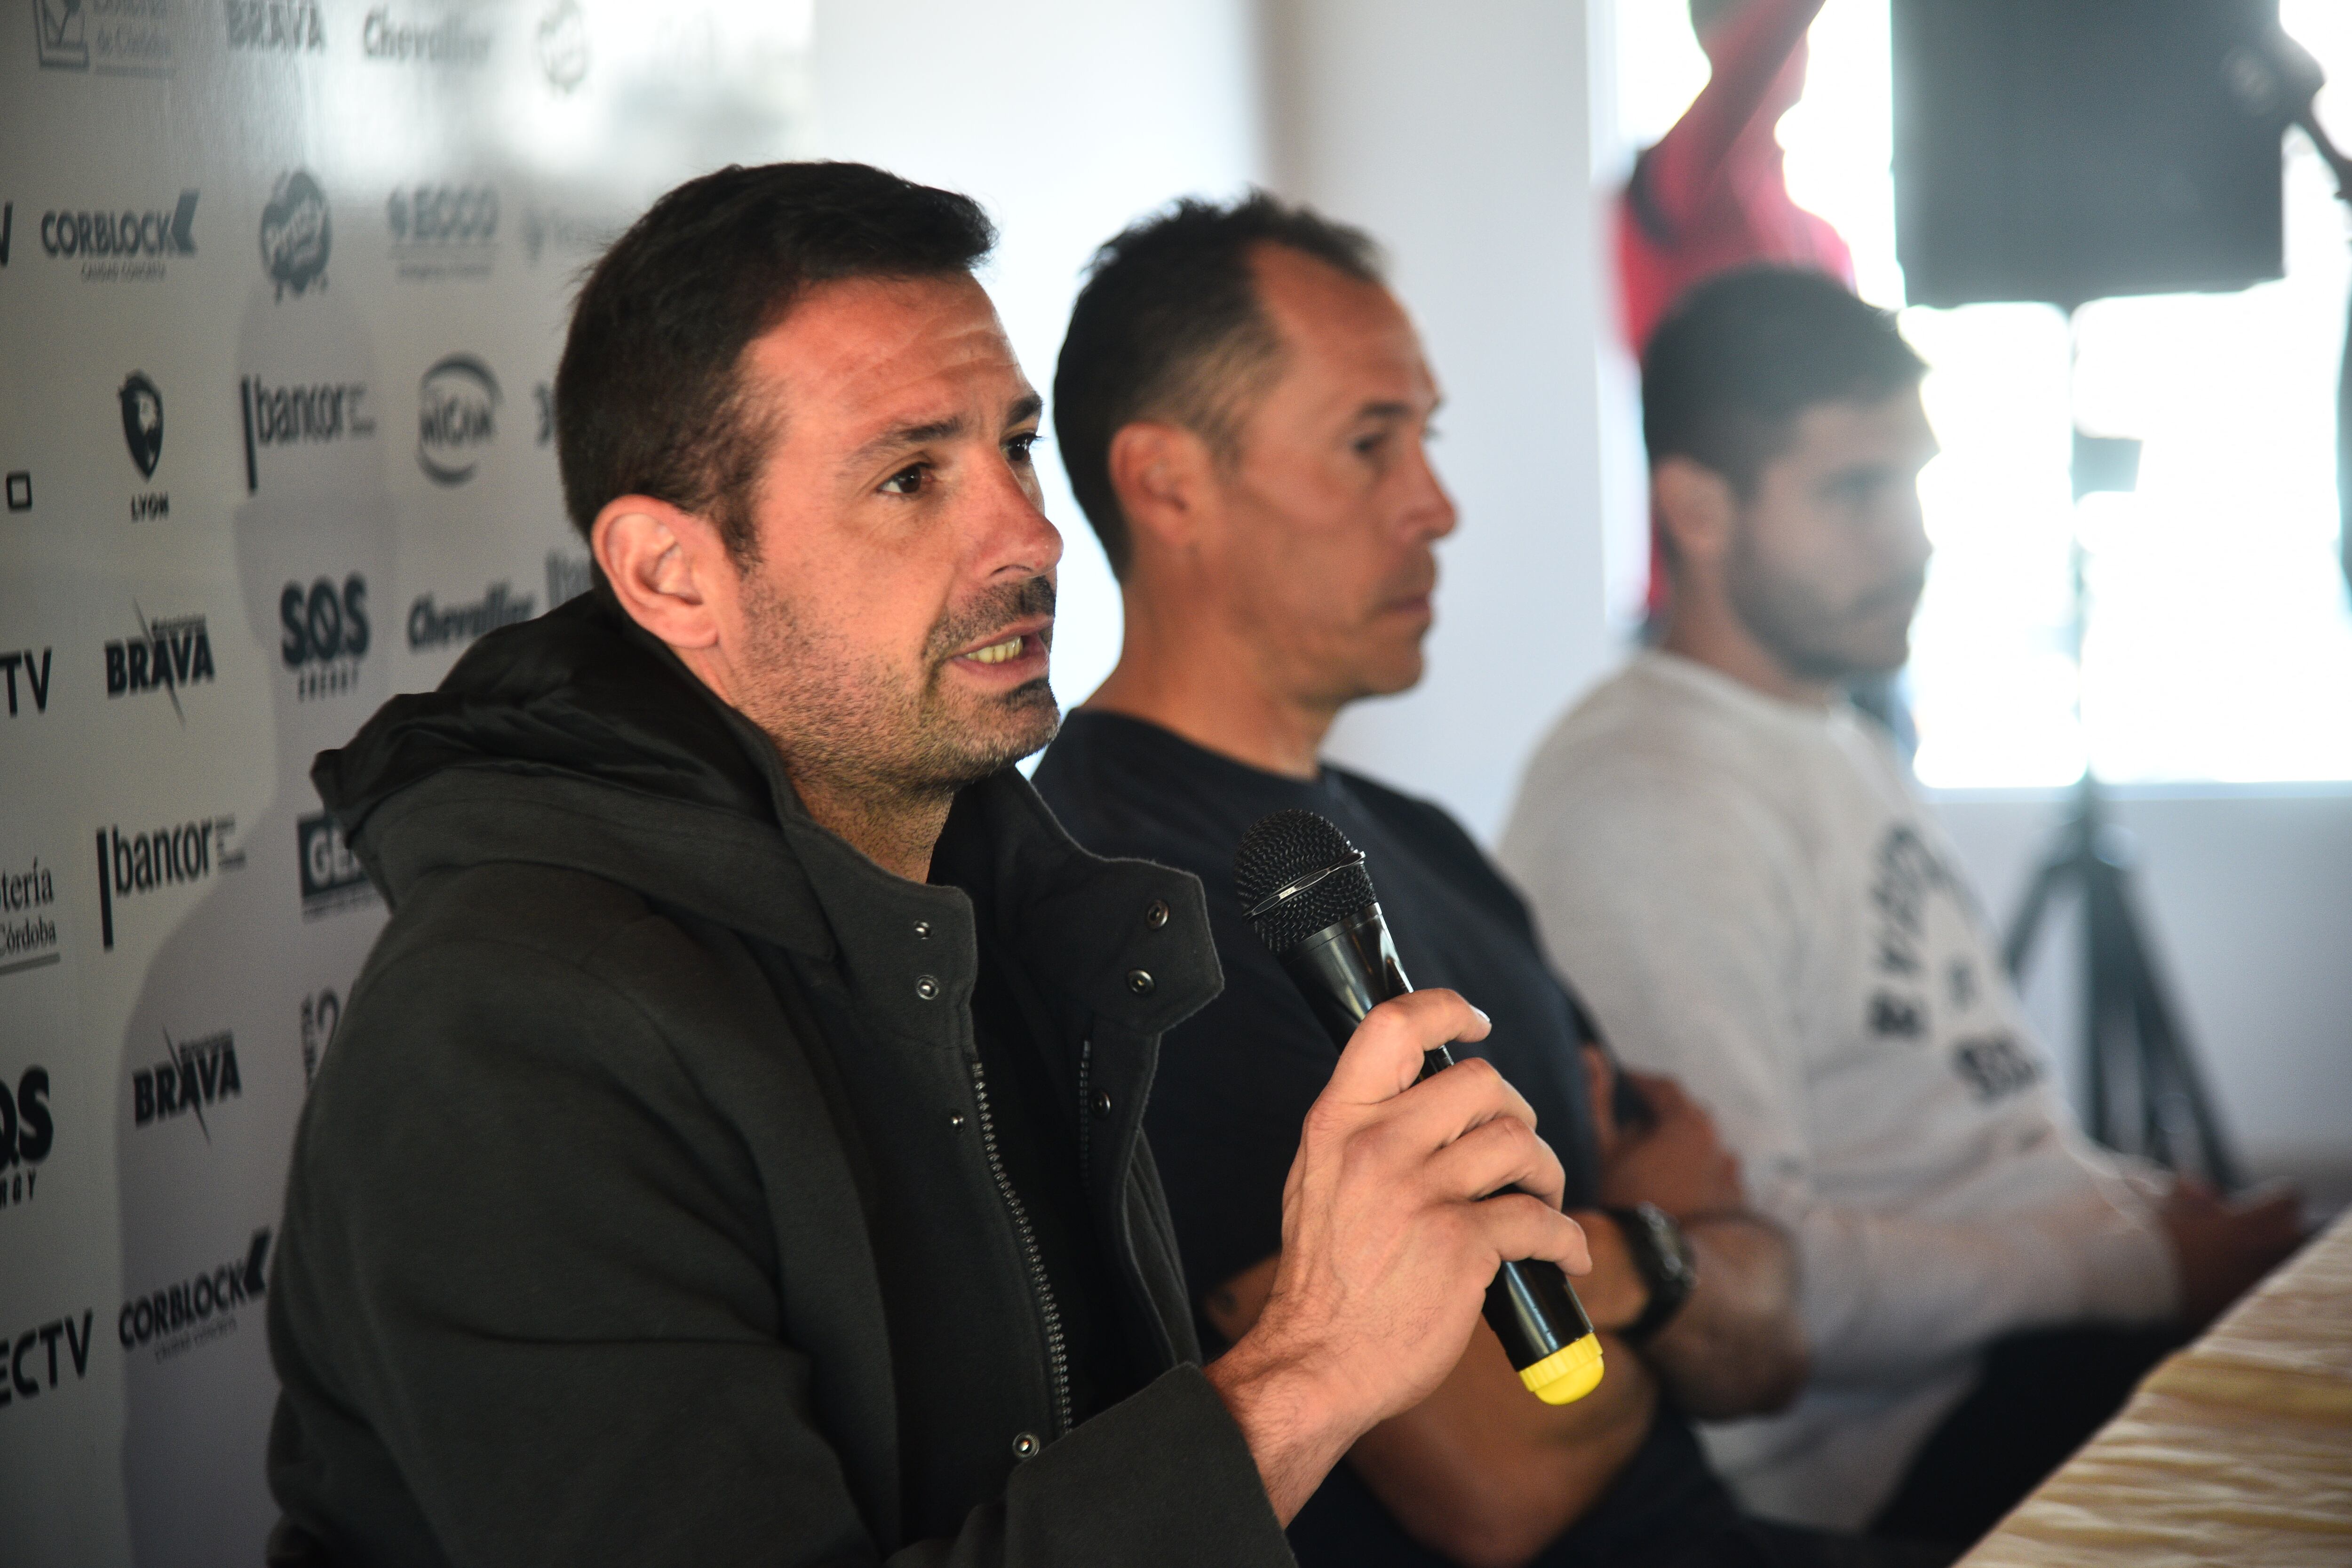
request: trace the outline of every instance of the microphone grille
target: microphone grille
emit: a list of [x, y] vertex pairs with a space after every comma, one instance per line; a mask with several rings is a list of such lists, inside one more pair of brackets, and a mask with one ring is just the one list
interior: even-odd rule
[[1331, 872], [1254, 917], [1253, 924], [1263, 941], [1278, 954], [1287, 952], [1307, 937], [1375, 900], [1374, 887], [1356, 848], [1339, 828], [1320, 815], [1304, 809], [1286, 809], [1262, 817], [1243, 837], [1235, 856], [1235, 892], [1244, 910], [1251, 910], [1282, 889], [1327, 870]]

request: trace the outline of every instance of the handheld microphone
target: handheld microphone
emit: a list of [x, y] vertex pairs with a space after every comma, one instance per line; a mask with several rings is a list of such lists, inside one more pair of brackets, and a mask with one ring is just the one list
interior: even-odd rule
[[[1243, 838], [1235, 855], [1235, 890], [1252, 925], [1297, 983], [1336, 1044], [1343, 1047], [1373, 1005], [1413, 989], [1403, 973], [1360, 853], [1337, 826], [1317, 813], [1291, 808], [1264, 816]], [[1526, 1386], [1549, 1405], [1570, 1404], [1590, 1393], [1602, 1379], [1601, 1350], [1591, 1322], [1562, 1271], [1548, 1260], [1505, 1261], [1487, 1289], [1484, 1313]], [[1422, 1079], [1455, 1064], [1451, 1050], [1443, 1045], [1425, 1053]]]

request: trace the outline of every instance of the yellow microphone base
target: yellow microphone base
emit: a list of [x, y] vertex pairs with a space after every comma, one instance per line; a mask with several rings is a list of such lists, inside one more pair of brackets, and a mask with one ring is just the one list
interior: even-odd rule
[[1597, 1335], [1590, 1333], [1518, 1372], [1525, 1387], [1547, 1403], [1557, 1405], [1570, 1404], [1589, 1394], [1603, 1378], [1602, 1352]]

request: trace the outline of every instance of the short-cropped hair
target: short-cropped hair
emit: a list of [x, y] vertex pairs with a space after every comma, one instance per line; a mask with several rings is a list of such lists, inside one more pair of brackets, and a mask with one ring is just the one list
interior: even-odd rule
[[711, 520], [738, 563], [758, 558], [754, 512], [764, 454], [786, 410], [768, 406], [743, 384], [743, 355], [812, 286], [855, 278], [912, 279], [967, 273], [993, 248], [994, 229], [971, 199], [855, 163], [812, 162], [728, 168], [684, 183], [663, 196], [609, 247], [588, 273], [575, 305], [555, 384], [557, 450], [567, 512], [584, 537], [607, 501], [640, 493]]
[[1756, 267], [1708, 279], [1687, 293], [1653, 335], [1642, 366], [1643, 432], [1651, 465], [1680, 456], [1724, 476], [1743, 499], [1750, 496], [1764, 466], [1784, 452], [1798, 417], [1811, 406], [1832, 402], [1875, 402], [1917, 384], [1927, 367], [1900, 334], [1894, 313], [1866, 304], [1826, 274], [1782, 267]]
[[1132, 554], [1131, 535], [1109, 474], [1109, 448], [1119, 428], [1140, 420], [1164, 420], [1197, 434], [1229, 465], [1238, 457], [1239, 428], [1256, 395], [1279, 369], [1282, 346], [1260, 300], [1252, 268], [1252, 254], [1262, 245], [1286, 246], [1366, 282], [1382, 281], [1378, 248], [1366, 234], [1256, 190], [1229, 205], [1188, 197], [1122, 231], [1097, 250], [1073, 310], [1053, 385], [1057, 445], [1076, 498], [1097, 532], [1114, 572], [1124, 577]]

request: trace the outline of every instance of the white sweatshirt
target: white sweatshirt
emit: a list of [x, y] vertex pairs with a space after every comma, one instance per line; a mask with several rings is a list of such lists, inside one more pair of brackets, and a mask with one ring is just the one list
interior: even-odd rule
[[1924, 1439], [1974, 1384], [1982, 1346], [2010, 1331], [2081, 1321], [2152, 1322], [2176, 1310], [2177, 1272], [2153, 1208], [2166, 1186], [2156, 1169], [2095, 1150], [2079, 1131], [2022, 1013], [1959, 864], [1883, 735], [1844, 703], [1828, 710], [1773, 700], [1695, 661], [1649, 651], [1594, 691], [1557, 726], [1530, 765], [1503, 840], [1500, 858], [1528, 891], [1552, 955], [1625, 1061], [1676, 1077], [1710, 1112], [1740, 1163], [1750, 1202], [1796, 1237], [1813, 1381], [1789, 1413], [1706, 1428], [1710, 1456], [1752, 1510], [1823, 1528], [1859, 1529], [1885, 1504]]

